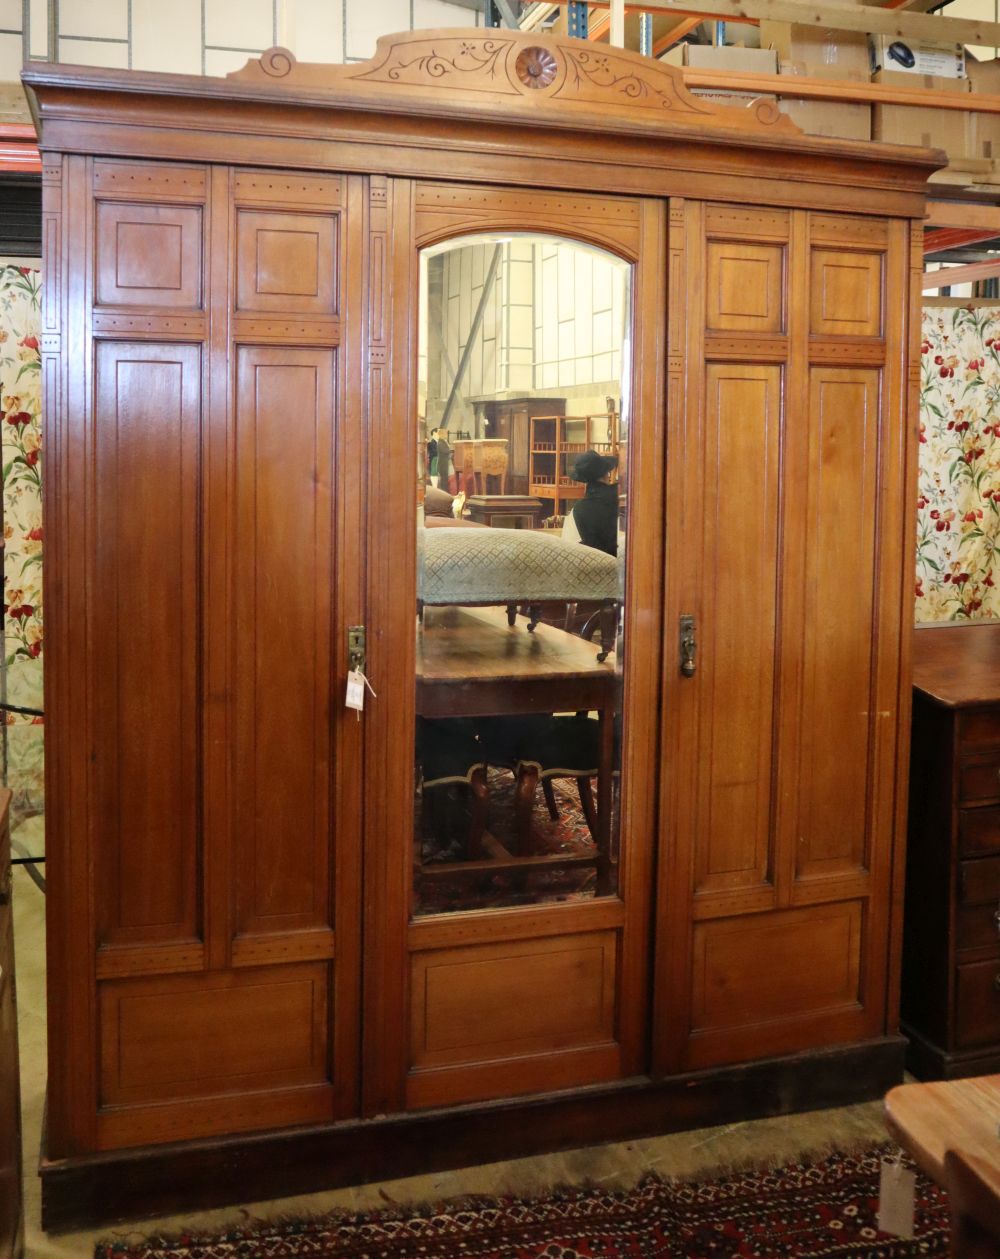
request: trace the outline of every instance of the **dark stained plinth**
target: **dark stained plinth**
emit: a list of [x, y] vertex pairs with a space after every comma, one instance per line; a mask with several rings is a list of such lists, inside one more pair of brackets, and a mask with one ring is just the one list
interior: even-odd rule
[[898, 1036], [655, 1081], [639, 1078], [617, 1086], [508, 1102], [218, 1140], [193, 1141], [56, 1161], [41, 1158], [43, 1229], [56, 1232], [177, 1211], [180, 1202], [193, 1211], [513, 1158], [724, 1123], [850, 1104], [878, 1098], [902, 1079], [905, 1040]]

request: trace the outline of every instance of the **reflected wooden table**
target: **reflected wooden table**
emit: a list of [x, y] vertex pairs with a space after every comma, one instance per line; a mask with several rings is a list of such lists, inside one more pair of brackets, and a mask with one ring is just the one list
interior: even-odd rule
[[1000, 1074], [981, 1077], [900, 1085], [890, 1090], [885, 1099], [885, 1118], [891, 1134], [929, 1177], [945, 1186], [945, 1153], [951, 1149], [1000, 1169]]
[[[512, 626], [503, 607], [425, 606], [417, 632], [416, 675], [416, 713], [425, 718], [474, 717], [595, 711], [600, 724], [600, 756], [598, 778], [598, 884], [601, 891], [609, 880], [611, 831], [610, 827], [615, 705], [618, 688], [614, 663], [597, 661], [601, 647], [556, 627], [541, 623], [529, 633], [526, 618], [518, 617]], [[484, 868], [494, 868], [496, 863], [484, 863]]]

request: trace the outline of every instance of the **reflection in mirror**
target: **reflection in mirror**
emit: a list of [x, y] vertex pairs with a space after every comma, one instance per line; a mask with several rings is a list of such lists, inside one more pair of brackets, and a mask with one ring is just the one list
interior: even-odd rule
[[562, 238], [520, 234], [462, 237], [422, 251], [421, 269], [417, 461], [418, 555], [414, 912], [419, 915], [516, 905], [575, 901], [616, 894], [619, 853], [620, 747], [630, 362], [630, 265], [606, 252]]

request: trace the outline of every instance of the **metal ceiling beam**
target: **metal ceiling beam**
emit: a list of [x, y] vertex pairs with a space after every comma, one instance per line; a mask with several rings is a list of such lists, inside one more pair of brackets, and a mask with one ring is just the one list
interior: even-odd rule
[[486, 17], [487, 25], [492, 26], [496, 25], [494, 15], [498, 15], [503, 25], [509, 29], [520, 30], [519, 18], [515, 13], [510, 0], [486, 0]]

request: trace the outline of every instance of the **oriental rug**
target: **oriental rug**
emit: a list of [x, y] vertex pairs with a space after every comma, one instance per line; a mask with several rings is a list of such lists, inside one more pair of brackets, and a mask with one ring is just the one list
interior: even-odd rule
[[703, 1182], [667, 1181], [651, 1176], [629, 1191], [575, 1186], [532, 1198], [464, 1198], [425, 1208], [403, 1208], [363, 1214], [340, 1212], [319, 1219], [242, 1226], [215, 1237], [190, 1235], [168, 1239], [152, 1238], [140, 1245], [115, 1242], [99, 1244], [94, 1259], [380, 1259], [780, 1259], [811, 1256], [826, 1259], [894, 1259], [947, 1254], [949, 1226], [946, 1194], [925, 1177], [917, 1175], [916, 1238], [902, 1241], [876, 1230], [881, 1148], [762, 1170], [750, 1170]]

